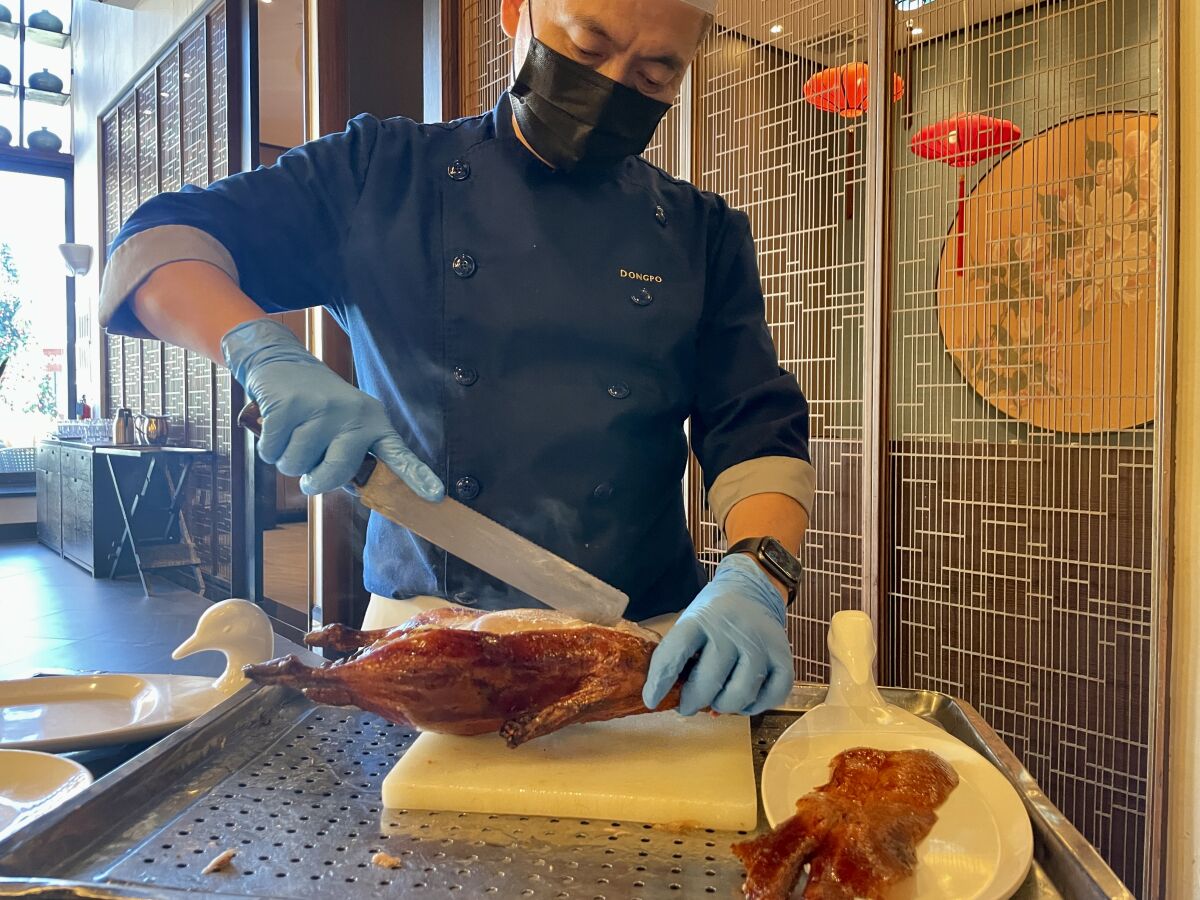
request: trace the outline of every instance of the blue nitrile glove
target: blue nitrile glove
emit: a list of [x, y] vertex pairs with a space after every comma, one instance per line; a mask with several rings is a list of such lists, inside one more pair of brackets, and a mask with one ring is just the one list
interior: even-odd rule
[[262, 435], [257, 446], [260, 457], [286, 475], [299, 476], [303, 493], [313, 495], [341, 488], [355, 476], [369, 450], [420, 496], [431, 501], [441, 500], [445, 492], [443, 483], [406, 445], [394, 429], [381, 402], [352, 386], [313, 356], [284, 324], [266, 318], [248, 321], [231, 329], [220, 341], [226, 364], [251, 398], [257, 402], [262, 414]]
[[774, 583], [751, 557], [741, 553], [727, 556], [719, 565], [712, 581], [693, 600], [654, 651], [642, 699], [649, 710], [657, 707], [678, 679], [688, 661], [699, 652], [699, 658], [682, 689], [678, 712], [686, 716], [708, 707], [719, 713], [754, 715], [778, 705], [788, 697], [794, 678], [792, 655], [786, 628], [786, 607]]

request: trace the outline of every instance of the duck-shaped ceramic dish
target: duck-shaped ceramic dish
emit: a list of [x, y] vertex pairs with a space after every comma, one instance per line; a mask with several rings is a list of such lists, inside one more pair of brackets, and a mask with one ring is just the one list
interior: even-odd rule
[[266, 661], [274, 656], [274, 637], [268, 617], [260, 608], [245, 600], [231, 599], [216, 603], [199, 618], [195, 632], [172, 653], [176, 660], [207, 650], [224, 653], [227, 667], [218, 679], [164, 674], [104, 674], [46, 677], [0, 681], [0, 748], [65, 752], [154, 739], [175, 730], [208, 711], [248, 683], [242, 673], [243, 666]]

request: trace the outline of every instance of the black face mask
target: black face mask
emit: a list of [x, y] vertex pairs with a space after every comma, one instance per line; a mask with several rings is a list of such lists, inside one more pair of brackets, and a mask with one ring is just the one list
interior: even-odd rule
[[557, 52], [534, 38], [510, 94], [513, 111], [522, 134], [539, 156], [555, 168], [563, 170], [611, 165], [627, 157], [643, 153], [670, 105], [647, 96]]

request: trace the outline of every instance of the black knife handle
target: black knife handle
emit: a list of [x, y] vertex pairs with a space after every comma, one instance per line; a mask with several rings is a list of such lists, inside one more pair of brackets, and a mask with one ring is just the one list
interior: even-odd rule
[[[238, 424], [248, 430], [257, 437], [262, 437], [262, 414], [256, 402], [250, 401], [241, 411], [237, 420]], [[352, 484], [360, 488], [366, 485], [377, 463], [376, 458], [369, 453], [364, 459], [358, 471], [352, 480]]]

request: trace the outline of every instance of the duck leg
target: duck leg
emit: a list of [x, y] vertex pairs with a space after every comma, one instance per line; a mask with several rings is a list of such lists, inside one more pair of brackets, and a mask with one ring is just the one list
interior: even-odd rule
[[384, 639], [397, 638], [416, 631], [429, 628], [462, 628], [481, 616], [479, 611], [457, 606], [440, 607], [420, 613], [403, 623], [394, 627], [365, 631], [354, 629], [342, 624], [333, 624], [308, 634], [303, 638], [306, 645], [348, 653], [370, 646]]
[[[376, 642], [343, 661], [312, 668], [293, 655], [243, 669], [245, 676], [259, 683], [286, 686], [299, 691], [314, 702], [340, 706], [353, 706], [376, 714], [396, 724], [455, 734], [495, 733], [512, 707], [502, 694], [507, 681], [497, 687], [488, 683], [488, 676], [511, 678], [487, 659], [489, 636], [470, 631], [442, 629], [411, 632]], [[520, 703], [516, 708], [528, 708], [538, 697], [538, 691], [524, 691], [515, 697]]]
[[388, 635], [391, 629], [385, 629], [362, 631], [354, 629], [342, 624], [333, 624], [305, 635], [304, 642], [307, 646], [323, 648], [339, 652], [348, 653], [369, 646]]
[[[605, 677], [586, 678], [575, 691], [540, 709], [530, 710], [504, 722], [499, 732], [511, 748], [573, 724], [614, 719], [647, 711], [642, 703], [640, 691], [615, 690], [611, 678]], [[682, 684], [676, 684], [655, 711], [661, 711], [678, 707]]]
[[354, 694], [337, 675], [331, 678], [329, 674], [339, 671], [334, 668], [316, 668], [305, 665], [296, 656], [288, 656], [260, 664], [244, 666], [243, 673], [250, 679], [261, 684], [280, 685], [299, 690], [308, 698], [319, 704], [339, 706], [353, 705], [356, 701]]

